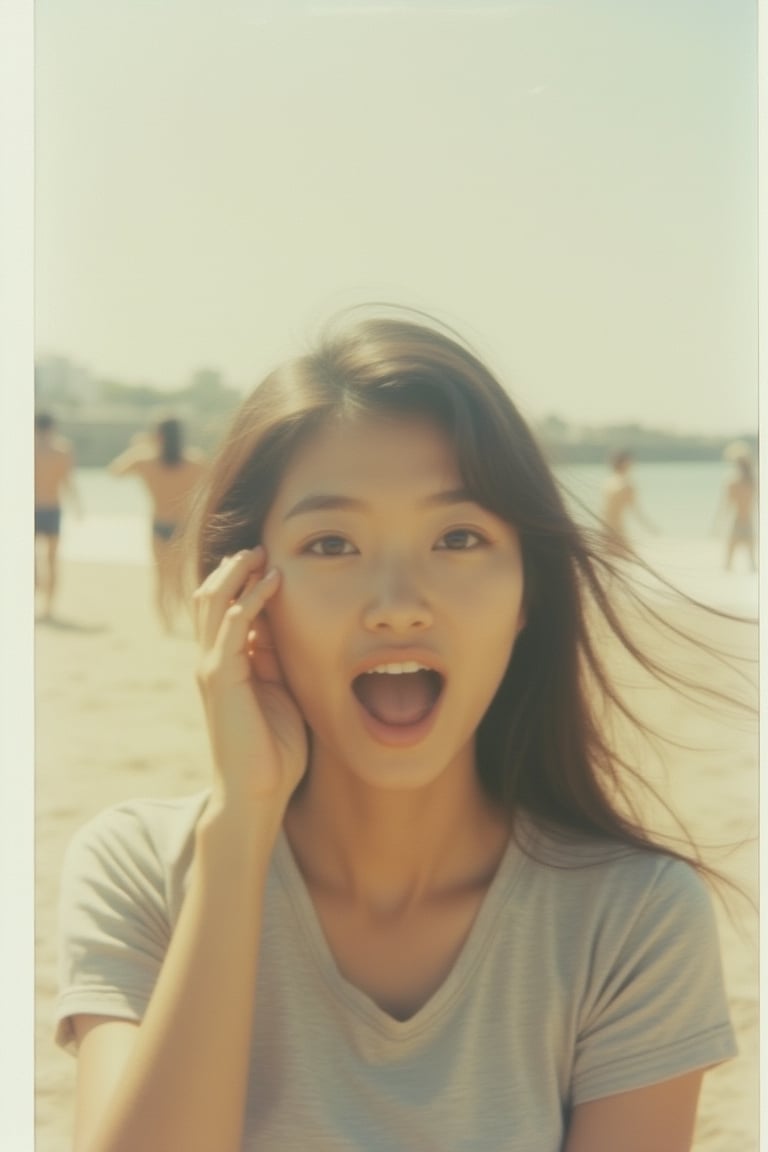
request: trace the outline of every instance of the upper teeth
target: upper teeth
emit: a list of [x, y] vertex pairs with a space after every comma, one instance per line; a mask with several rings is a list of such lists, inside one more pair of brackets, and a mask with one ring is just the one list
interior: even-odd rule
[[428, 670], [426, 667], [414, 661], [407, 661], [409, 662], [383, 664], [367, 670], [368, 674], [373, 673], [400, 674], [417, 672], [420, 670]]

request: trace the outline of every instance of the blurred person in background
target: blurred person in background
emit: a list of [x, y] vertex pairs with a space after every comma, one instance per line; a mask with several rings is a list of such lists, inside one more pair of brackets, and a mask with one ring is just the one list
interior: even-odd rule
[[603, 487], [603, 503], [601, 516], [617, 549], [621, 550], [629, 546], [626, 529], [626, 517], [629, 512], [650, 532], [657, 533], [658, 529], [646, 516], [639, 504], [635, 487], [629, 474], [634, 457], [628, 450], [618, 450], [610, 458], [611, 471]]
[[174, 545], [185, 523], [193, 494], [206, 470], [205, 458], [198, 449], [184, 446], [183, 425], [177, 418], [169, 417], [158, 422], [154, 428], [135, 437], [127, 450], [114, 459], [107, 470], [114, 476], [136, 475], [144, 483], [152, 501], [152, 546], [155, 563], [155, 596], [157, 610], [164, 629], [171, 633], [180, 602], [179, 569], [179, 555]]
[[54, 417], [47, 410], [35, 413], [35, 508], [34, 512], [35, 532], [35, 584], [42, 600], [42, 619], [50, 619], [58, 581], [58, 552], [61, 524], [62, 498], [67, 497], [79, 514], [80, 500], [74, 481], [75, 460], [71, 444], [58, 433]]
[[743, 441], [735, 441], [728, 445], [723, 454], [723, 458], [733, 464], [733, 470], [725, 485], [716, 520], [716, 527], [726, 513], [731, 517], [726, 548], [725, 569], [730, 571], [736, 549], [743, 549], [747, 554], [751, 572], [756, 571], [755, 539], [755, 513], [757, 498], [757, 484], [752, 457], [748, 445]]

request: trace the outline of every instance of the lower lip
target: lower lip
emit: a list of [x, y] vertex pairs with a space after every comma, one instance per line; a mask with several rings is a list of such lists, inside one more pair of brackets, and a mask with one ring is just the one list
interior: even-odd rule
[[387, 746], [402, 748], [414, 745], [425, 739], [435, 725], [443, 701], [444, 687], [430, 711], [417, 723], [406, 725], [393, 725], [382, 722], [369, 713], [355, 696], [355, 702], [357, 706], [364, 726], [369, 735], [378, 742]]

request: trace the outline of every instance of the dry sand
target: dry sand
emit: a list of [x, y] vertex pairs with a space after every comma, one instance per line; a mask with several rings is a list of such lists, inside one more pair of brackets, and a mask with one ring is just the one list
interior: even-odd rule
[[[52, 1014], [56, 983], [56, 909], [58, 876], [65, 845], [76, 828], [102, 808], [127, 797], [187, 794], [206, 785], [207, 745], [194, 682], [196, 653], [189, 626], [179, 637], [163, 637], [151, 611], [150, 572], [145, 568], [70, 563], [63, 565], [57, 623], [39, 625], [36, 637], [36, 985], [37, 989], [36, 1058], [36, 1152], [60, 1152], [70, 1146], [75, 1063], [52, 1043]], [[698, 745], [700, 752], [668, 748], [665, 769], [650, 761], [656, 783], [676, 803], [700, 843], [742, 845], [728, 855], [714, 854], [713, 861], [755, 896], [757, 885], [757, 740], [754, 722], [724, 718], [722, 707], [692, 708], [665, 690], [645, 686], [634, 693], [643, 710], [684, 745]], [[726, 982], [741, 1054], [706, 1075], [697, 1125], [696, 1152], [758, 1152], [758, 979], [756, 914], [743, 899], [728, 896], [731, 914], [716, 900], [722, 940]], [[744, 651], [756, 652], [756, 629], [707, 624], [706, 631]], [[717, 681], [725, 685], [729, 675], [719, 672]]]

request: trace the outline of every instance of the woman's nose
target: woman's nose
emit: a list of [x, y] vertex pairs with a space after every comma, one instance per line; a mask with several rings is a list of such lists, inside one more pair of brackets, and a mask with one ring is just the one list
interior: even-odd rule
[[380, 569], [372, 576], [372, 586], [364, 611], [364, 623], [366, 628], [375, 631], [390, 630], [400, 632], [422, 630], [431, 626], [433, 622], [433, 614], [423, 590], [412, 572], [406, 572], [402, 564], [392, 564]]

